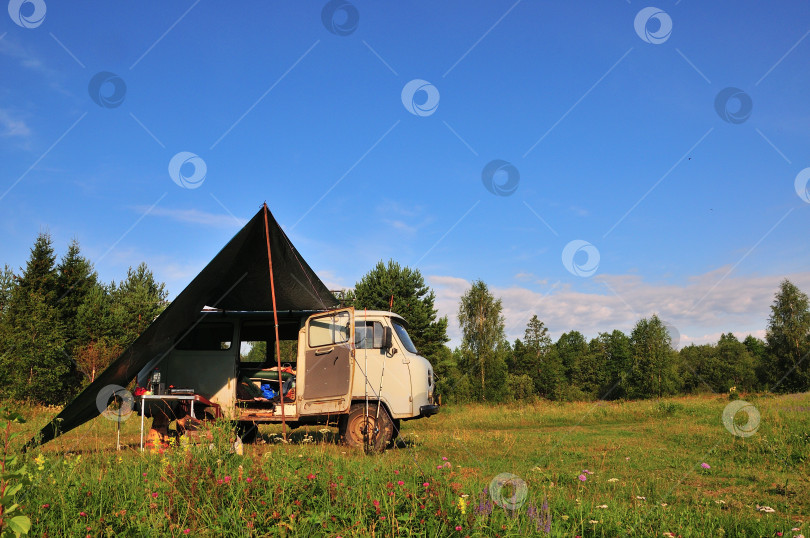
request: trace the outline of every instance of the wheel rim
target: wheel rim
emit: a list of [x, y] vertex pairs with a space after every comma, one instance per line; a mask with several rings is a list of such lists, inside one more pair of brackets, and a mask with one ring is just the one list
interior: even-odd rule
[[366, 416], [365, 414], [361, 414], [351, 421], [348, 429], [351, 436], [356, 440], [360, 442], [367, 442], [372, 445], [376, 430], [376, 421], [373, 415]]

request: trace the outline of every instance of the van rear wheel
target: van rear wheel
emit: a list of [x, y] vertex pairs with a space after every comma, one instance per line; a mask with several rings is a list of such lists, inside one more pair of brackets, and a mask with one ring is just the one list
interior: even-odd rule
[[393, 437], [394, 426], [393, 422], [385, 408], [380, 406], [378, 411], [377, 404], [370, 402], [368, 406], [368, 415], [366, 415], [366, 405], [362, 403], [352, 404], [348, 415], [340, 424], [340, 434], [343, 441], [347, 446], [358, 448], [366, 447], [371, 450], [379, 451], [388, 447]]

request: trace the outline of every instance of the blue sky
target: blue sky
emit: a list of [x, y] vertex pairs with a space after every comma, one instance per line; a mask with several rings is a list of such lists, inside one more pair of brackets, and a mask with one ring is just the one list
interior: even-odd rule
[[[474, 279], [483, 279], [504, 302], [508, 336], [518, 337], [534, 312], [556, 335], [575, 328], [589, 336], [615, 328], [629, 330], [639, 317], [657, 313], [680, 332], [681, 343], [715, 341], [721, 332], [762, 335], [774, 291], [785, 276], [810, 292], [809, 205], [800, 172], [810, 166], [810, 6], [805, 2], [658, 2], [653, 6], [635, 1], [553, 2], [530, 0], [377, 3], [368, 1], [215, 3], [210, 0], [124, 4], [10, 0], [8, 15], [0, 17], [0, 263], [23, 266], [37, 232], [49, 230], [60, 255], [75, 236], [104, 281], [122, 278], [129, 266], [145, 261], [175, 296], [265, 201], [303, 255], [331, 288], [350, 287], [379, 260], [391, 258], [420, 270], [436, 291], [441, 313], [450, 316], [453, 341], [458, 297]], [[183, 151], [179, 163], [197, 155], [170, 176], [170, 161]], [[491, 162], [496, 174], [481, 178]]]

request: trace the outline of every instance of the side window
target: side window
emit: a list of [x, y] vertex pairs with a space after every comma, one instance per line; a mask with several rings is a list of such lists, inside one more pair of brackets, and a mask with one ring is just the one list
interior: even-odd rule
[[347, 343], [351, 334], [350, 317], [349, 313], [344, 311], [336, 314], [329, 314], [315, 318], [310, 321], [308, 332], [309, 347], [316, 347]]
[[375, 322], [357, 321], [355, 325], [355, 343], [357, 349], [379, 349], [382, 347], [383, 333], [383, 325], [379, 322]]
[[274, 356], [274, 352], [272, 348], [274, 344], [274, 326], [267, 323], [245, 322], [242, 326], [240, 333], [240, 363], [244, 364], [248, 363], [257, 366], [265, 362]]
[[229, 323], [200, 323], [191, 329], [177, 344], [176, 349], [180, 350], [201, 351], [214, 351], [227, 350], [231, 348], [233, 336], [233, 326]]

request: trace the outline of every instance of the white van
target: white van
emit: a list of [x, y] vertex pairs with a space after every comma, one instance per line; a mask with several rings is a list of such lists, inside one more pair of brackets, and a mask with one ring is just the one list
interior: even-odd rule
[[[337, 426], [344, 441], [351, 446], [387, 447], [397, 437], [401, 421], [436, 415], [440, 407], [434, 401], [435, 381], [431, 364], [419, 354], [408, 334], [406, 321], [397, 314], [381, 311], [355, 311], [352, 307], [322, 312], [278, 312], [278, 327], [281, 361], [275, 357], [276, 328], [272, 312], [204, 311], [196, 324], [177, 339], [171, 351], [160, 362], [147, 364], [138, 374], [138, 386], [147, 386], [156, 367], [166, 391], [192, 391], [217, 405], [225, 416], [238, 422], [240, 435], [245, 443], [255, 439], [258, 424], [284, 421], [292, 427], [321, 424]], [[151, 417], [151, 401], [144, 410]]]

